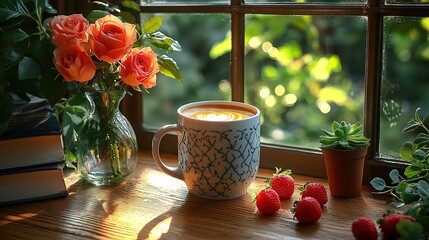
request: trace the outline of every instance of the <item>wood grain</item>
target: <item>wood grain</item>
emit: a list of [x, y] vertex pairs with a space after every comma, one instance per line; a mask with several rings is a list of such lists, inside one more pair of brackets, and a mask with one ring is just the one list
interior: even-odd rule
[[[282, 201], [282, 207], [277, 214], [270, 216], [259, 215], [253, 200], [258, 191], [264, 188], [266, 178], [272, 174], [274, 170], [260, 169], [257, 179], [250, 186], [246, 195], [236, 199], [219, 201], [202, 199], [189, 194], [184, 183], [159, 171], [148, 152], [142, 152], [137, 169], [126, 181], [117, 186], [103, 187], [95, 187], [81, 181], [75, 173], [70, 171], [66, 171], [66, 181], [70, 194], [67, 198], [48, 200], [0, 207], [0, 239], [353, 239], [351, 224], [356, 217], [365, 216], [377, 219], [390, 207], [384, 204], [385, 198], [371, 195], [369, 186], [363, 186], [362, 197], [345, 200], [330, 197], [328, 203], [323, 209], [322, 218], [316, 224], [302, 225], [297, 223], [290, 211], [294, 201], [299, 199], [298, 187], [303, 185], [308, 180], [319, 182], [328, 187], [326, 179], [318, 179], [293, 174], [296, 184], [296, 191], [291, 199]], [[165, 155], [165, 159], [176, 161], [175, 156]]]

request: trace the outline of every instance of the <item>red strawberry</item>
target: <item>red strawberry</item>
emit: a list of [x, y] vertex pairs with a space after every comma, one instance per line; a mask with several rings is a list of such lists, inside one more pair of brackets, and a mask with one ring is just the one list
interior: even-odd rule
[[315, 198], [320, 204], [322, 206], [328, 202], [328, 198], [326, 190], [324, 186], [325, 185], [323, 185], [319, 183], [314, 183], [308, 182], [301, 188], [298, 189], [302, 190], [302, 198], [309, 196]]
[[281, 204], [280, 202], [280, 198], [276, 191], [272, 189], [265, 189], [260, 191], [257, 195], [255, 199], [258, 210], [263, 214], [273, 214], [277, 212], [280, 208]]
[[378, 232], [376, 226], [376, 225], [373, 219], [365, 217], [361, 217], [357, 219], [352, 223], [352, 232], [356, 240], [377, 240], [378, 236]]
[[397, 223], [402, 220], [404, 219], [415, 223], [415, 219], [413, 217], [396, 213], [392, 213], [381, 220], [380, 226], [381, 230], [383, 233], [383, 237], [386, 239], [398, 239], [400, 236], [396, 228]]
[[268, 179], [267, 181], [272, 189], [275, 190], [282, 199], [288, 199], [293, 195], [294, 191], [294, 179], [288, 174], [291, 174], [291, 170], [287, 170], [282, 172], [281, 168], [276, 168], [276, 173], [273, 174], [273, 177]]
[[293, 211], [291, 212], [295, 212], [294, 218], [295, 217], [301, 223], [313, 223], [319, 220], [321, 216], [322, 211], [321, 206], [317, 200], [315, 198], [311, 197], [306, 197], [301, 199], [301, 200], [294, 203], [295, 208], [291, 210]]

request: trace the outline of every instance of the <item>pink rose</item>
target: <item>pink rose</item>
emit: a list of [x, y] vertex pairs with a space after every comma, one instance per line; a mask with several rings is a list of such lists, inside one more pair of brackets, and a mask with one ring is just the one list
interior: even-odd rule
[[85, 82], [90, 80], [94, 77], [96, 70], [95, 65], [85, 48], [78, 44], [72, 44], [70, 45], [64, 45], [54, 50], [54, 64], [59, 73], [64, 77], [66, 81], [74, 81]]
[[115, 62], [121, 59], [131, 49], [133, 44], [136, 40], [136, 32], [135, 25], [122, 22], [119, 18], [113, 15], [108, 15], [99, 19], [93, 24], [88, 27], [87, 32], [89, 35], [89, 43], [91, 47], [93, 54], [99, 59], [111, 63]]
[[71, 44], [76, 43], [87, 42], [86, 30], [89, 24], [88, 20], [84, 18], [81, 14], [72, 14], [74, 15], [66, 16], [62, 15], [56, 16], [48, 23], [49, 27], [52, 31], [52, 35], [51, 42], [58, 47], [65, 44]]
[[157, 62], [157, 58], [155, 52], [149, 47], [142, 48], [136, 48], [131, 51], [122, 62], [119, 68], [119, 73], [123, 82], [131, 86], [137, 86], [142, 84], [146, 89], [152, 87], [156, 85], [156, 75], [159, 71], [159, 66]]

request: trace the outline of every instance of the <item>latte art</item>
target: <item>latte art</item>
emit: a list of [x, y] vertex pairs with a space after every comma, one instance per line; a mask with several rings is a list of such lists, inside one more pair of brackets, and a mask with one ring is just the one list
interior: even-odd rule
[[215, 121], [232, 121], [246, 119], [254, 115], [255, 114], [247, 109], [233, 106], [223, 105], [201, 105], [199, 106], [191, 107], [184, 109], [182, 113], [187, 116], [196, 119], [200, 120]]
[[248, 114], [238, 112], [230, 111], [208, 111], [210, 110], [206, 111], [196, 112], [192, 117], [196, 119], [204, 120], [217, 121], [227, 121], [245, 119], [249, 117]]

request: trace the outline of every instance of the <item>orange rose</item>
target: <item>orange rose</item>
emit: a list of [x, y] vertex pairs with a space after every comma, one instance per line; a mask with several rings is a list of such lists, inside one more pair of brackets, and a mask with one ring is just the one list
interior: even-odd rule
[[96, 69], [95, 65], [88, 53], [81, 45], [75, 44], [69, 45], [64, 45], [54, 50], [54, 64], [59, 73], [64, 77], [66, 81], [74, 81], [85, 82], [90, 80], [94, 77]]
[[74, 42], [78, 42], [78, 43], [87, 41], [86, 30], [89, 24], [88, 20], [84, 18], [81, 14], [72, 14], [74, 15], [66, 16], [62, 15], [56, 16], [48, 23], [49, 27], [52, 31], [52, 35], [51, 42], [58, 47], [65, 44], [70, 44]]
[[120, 19], [113, 15], [108, 15], [104, 17], [99, 19], [93, 24], [88, 27], [87, 32], [89, 35], [89, 41], [92, 51], [95, 56], [101, 60], [111, 63], [115, 62], [121, 59], [131, 48], [133, 44], [136, 40], [136, 32], [135, 25], [126, 23], [123, 23]]
[[131, 86], [137, 86], [143, 84], [146, 89], [152, 87], [156, 85], [156, 75], [159, 71], [159, 66], [157, 62], [157, 58], [155, 53], [149, 46], [144, 48], [136, 48], [131, 51], [122, 62], [119, 68], [119, 73], [121, 77], [122, 81]]

